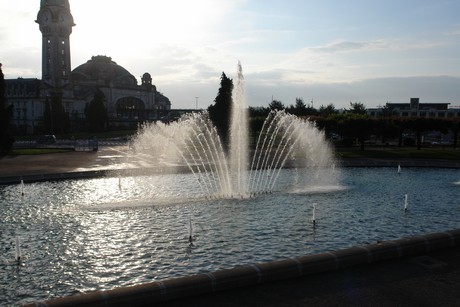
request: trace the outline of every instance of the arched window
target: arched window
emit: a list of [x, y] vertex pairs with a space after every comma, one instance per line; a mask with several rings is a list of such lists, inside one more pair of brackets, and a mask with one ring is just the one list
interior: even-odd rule
[[118, 100], [116, 104], [117, 118], [123, 120], [144, 120], [145, 108], [144, 102], [140, 99], [135, 97], [129, 96], [131, 97], [125, 97]]

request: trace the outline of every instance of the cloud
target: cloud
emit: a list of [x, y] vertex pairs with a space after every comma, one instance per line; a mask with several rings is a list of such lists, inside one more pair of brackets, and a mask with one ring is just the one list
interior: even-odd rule
[[313, 99], [315, 107], [332, 103], [338, 108], [349, 108], [349, 101], [356, 102], [362, 102], [368, 107], [375, 107], [379, 105], [383, 105], [387, 102], [408, 102], [411, 97], [419, 97], [422, 102], [443, 103], [452, 103], [452, 105], [458, 105], [460, 101], [460, 96], [458, 89], [460, 86], [460, 77], [446, 76], [412, 76], [410, 77], [393, 77], [366, 79], [360, 81], [345, 83], [336, 82], [328, 83], [315, 83], [305, 84], [281, 83], [277, 85], [269, 84], [265, 83], [247, 82], [246, 92], [248, 97], [247, 100], [252, 106], [268, 105], [273, 94], [275, 99], [282, 101], [286, 105], [294, 104], [297, 97], [304, 98], [304, 102], [309, 102]]
[[451, 29], [443, 34], [446, 36], [460, 36], [460, 24], [454, 24], [453, 26], [452, 24], [452, 29]]
[[364, 41], [358, 42], [339, 40], [323, 46], [311, 47], [310, 50], [314, 52], [324, 52], [331, 53], [340, 52], [359, 51], [366, 50], [387, 49], [391, 47], [389, 43], [382, 40]]

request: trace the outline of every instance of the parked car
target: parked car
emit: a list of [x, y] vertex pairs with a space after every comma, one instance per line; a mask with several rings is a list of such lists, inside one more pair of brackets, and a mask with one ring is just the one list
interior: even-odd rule
[[40, 136], [37, 140], [37, 144], [55, 144], [57, 141], [55, 135], [42, 135], [44, 136]]

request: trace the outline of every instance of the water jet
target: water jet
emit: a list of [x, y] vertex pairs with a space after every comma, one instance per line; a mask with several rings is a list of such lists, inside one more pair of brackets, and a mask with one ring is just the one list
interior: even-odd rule
[[21, 195], [24, 196], [25, 195], [24, 192], [24, 182], [21, 178], [20, 187], [21, 191]]
[[[187, 114], [178, 120], [167, 125], [160, 123], [151, 123], [144, 125], [132, 143], [135, 154], [144, 156], [142, 162], [151, 161], [158, 168], [163, 167], [176, 168], [176, 170], [187, 168], [192, 173], [203, 196], [244, 199], [261, 194], [269, 194], [276, 191], [306, 186], [313, 181], [318, 182], [322, 180], [334, 182], [338, 176], [335, 167], [335, 161], [332, 149], [326, 139], [324, 133], [317, 128], [314, 122], [294, 116], [283, 111], [271, 111], [257, 134], [251, 137], [252, 143], [249, 142], [248, 108], [244, 95], [244, 80], [241, 63], [238, 63], [237, 80], [233, 95], [233, 99], [230, 130], [230, 144], [226, 150], [207, 112]], [[294, 168], [301, 172], [304, 180], [300, 182], [296, 174], [289, 186], [281, 187], [277, 184], [282, 168]]]
[[316, 222], [316, 204], [313, 204], [312, 219], [313, 225], [315, 228]]
[[15, 239], [15, 263], [16, 261], [17, 265], [21, 265], [22, 257], [22, 253], [20, 245], [20, 240], [19, 236], [16, 236]]

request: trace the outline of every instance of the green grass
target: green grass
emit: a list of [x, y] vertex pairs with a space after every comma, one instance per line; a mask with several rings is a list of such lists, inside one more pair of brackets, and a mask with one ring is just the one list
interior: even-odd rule
[[[122, 137], [129, 137], [136, 134], [137, 130], [122, 130], [118, 131], [111, 131], [95, 133], [87, 132], [83, 132], [70, 134], [60, 135], [56, 135], [56, 139], [70, 139], [73, 137], [76, 139], [91, 139], [95, 137], [99, 139], [104, 139]], [[15, 136], [15, 139], [19, 141], [30, 141], [38, 139], [42, 135], [33, 135], [31, 136]]]
[[74, 151], [70, 149], [57, 149], [49, 148], [51, 149], [43, 148], [32, 148], [30, 149], [15, 149], [8, 153], [8, 155], [33, 155], [50, 154], [68, 152]]
[[451, 148], [423, 148], [420, 150], [414, 147], [405, 147], [399, 148], [395, 147], [385, 148], [380, 147], [376, 148], [369, 147], [362, 151], [358, 148], [340, 148], [336, 148], [336, 155], [340, 158], [357, 158], [355, 159], [363, 158], [386, 159], [396, 159], [400, 158], [415, 159], [431, 159], [454, 160], [460, 160], [460, 150]]

